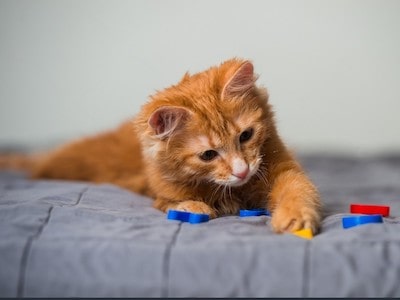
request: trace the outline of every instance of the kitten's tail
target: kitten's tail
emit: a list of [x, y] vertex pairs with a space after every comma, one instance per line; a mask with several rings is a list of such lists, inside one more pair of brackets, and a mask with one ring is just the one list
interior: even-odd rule
[[0, 169], [17, 170], [30, 172], [39, 161], [40, 160], [42, 155], [40, 154], [34, 154], [12, 153], [0, 153]]

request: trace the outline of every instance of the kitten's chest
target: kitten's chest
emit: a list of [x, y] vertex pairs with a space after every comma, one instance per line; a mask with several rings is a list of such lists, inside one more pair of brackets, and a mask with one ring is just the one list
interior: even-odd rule
[[240, 209], [264, 208], [267, 202], [268, 196], [269, 187], [264, 184], [260, 184], [259, 182], [255, 182], [254, 184], [250, 184], [238, 189], [236, 192], [236, 196], [239, 200], [240, 205]]
[[216, 210], [217, 210], [219, 215], [238, 214], [240, 209], [245, 209], [266, 208], [267, 203], [268, 191], [268, 186], [261, 184], [257, 182], [253, 182], [252, 184], [248, 184], [241, 187], [232, 188], [226, 187], [217, 187], [217, 193], [214, 189], [204, 200], [209, 204]]

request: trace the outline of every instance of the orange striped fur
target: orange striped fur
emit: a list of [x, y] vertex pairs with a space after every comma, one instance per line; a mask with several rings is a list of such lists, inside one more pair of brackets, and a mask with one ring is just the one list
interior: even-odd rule
[[272, 211], [271, 225], [275, 232], [280, 232], [311, 228], [314, 233], [318, 230], [321, 217], [321, 204], [318, 191], [294, 157], [286, 148], [278, 134], [266, 89], [256, 85], [257, 76], [253, 73], [253, 64], [249, 61], [235, 58], [193, 75], [186, 74], [180, 82], [153, 95], [133, 120], [129, 120], [114, 130], [78, 140], [61, 146], [35, 162], [31, 169], [32, 178], [43, 178], [85, 180], [99, 183], [108, 182], [154, 198], [154, 207], [166, 212], [169, 208], [199, 213], [207, 213], [214, 217], [238, 213], [238, 209], [266, 208]]

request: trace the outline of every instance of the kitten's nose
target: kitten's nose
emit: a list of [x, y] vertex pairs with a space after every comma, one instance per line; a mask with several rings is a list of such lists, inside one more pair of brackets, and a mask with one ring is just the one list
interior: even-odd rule
[[237, 159], [236, 161], [235, 159], [233, 166], [232, 175], [233, 175], [238, 178], [243, 180], [244, 179], [246, 178], [249, 172], [249, 167], [247, 163], [242, 160]]
[[232, 175], [240, 179], [245, 179], [249, 172], [249, 167], [247, 163], [242, 159], [238, 158], [235, 158], [232, 163]]
[[242, 170], [242, 171], [237, 173], [233, 173], [234, 176], [239, 178], [240, 179], [245, 179], [247, 176], [249, 172], [249, 168], [247, 166], [246, 169]]

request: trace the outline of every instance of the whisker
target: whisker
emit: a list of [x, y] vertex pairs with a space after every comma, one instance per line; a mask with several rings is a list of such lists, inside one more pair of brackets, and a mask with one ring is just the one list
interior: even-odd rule
[[231, 187], [227, 184], [223, 185], [225, 186], [225, 191], [228, 191], [226, 192], [225, 192], [225, 196], [223, 200], [223, 204], [225, 204], [222, 206], [226, 207], [228, 205], [229, 201], [230, 198], [232, 202]]
[[256, 174], [257, 178], [258, 178], [264, 183], [267, 188], [269, 187], [268, 180], [266, 177], [266, 176], [263, 171], [261, 167], [259, 170], [257, 170]]
[[227, 185], [223, 185], [223, 202], [226, 202], [226, 191]]
[[231, 201], [232, 202], [233, 202], [232, 195], [232, 193], [231, 186], [228, 186], [229, 197]]
[[210, 200], [214, 203], [216, 201], [218, 201], [218, 199], [214, 200], [214, 197], [217, 196], [218, 191], [220, 190], [222, 186], [221, 185], [217, 185], [217, 186], [214, 190], [210, 198]]

